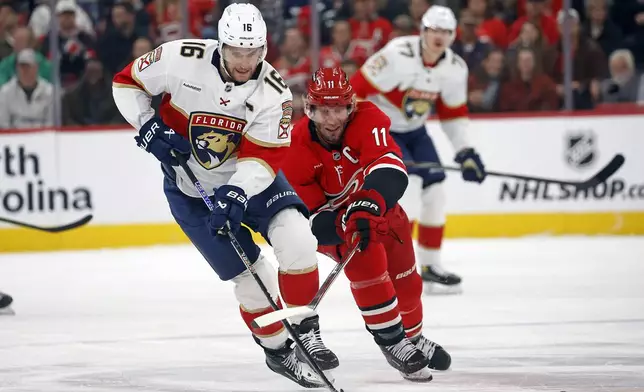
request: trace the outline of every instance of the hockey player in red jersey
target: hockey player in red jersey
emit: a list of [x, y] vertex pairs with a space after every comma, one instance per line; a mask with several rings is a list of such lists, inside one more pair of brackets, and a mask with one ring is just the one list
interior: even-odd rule
[[412, 240], [407, 216], [397, 202], [404, 192], [408, 181], [400, 150], [389, 133], [390, 119], [371, 102], [356, 103], [356, 97], [342, 68], [320, 68], [314, 75], [305, 99], [305, 117], [294, 126], [291, 147], [281, 166], [285, 175], [312, 213], [311, 226], [320, 246], [318, 250], [338, 261], [356, 244], [360, 250], [346, 266], [345, 273], [351, 283], [351, 290], [368, 329], [389, 363], [407, 379], [415, 381], [428, 381], [432, 379], [430, 368], [441, 370], [448, 369], [451, 360], [445, 349], [422, 336], [423, 307], [421, 302], [422, 282], [416, 269]]

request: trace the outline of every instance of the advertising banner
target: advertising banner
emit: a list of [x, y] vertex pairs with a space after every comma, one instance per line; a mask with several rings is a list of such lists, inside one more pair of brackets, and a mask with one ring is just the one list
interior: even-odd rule
[[[640, 151], [644, 141], [644, 115], [603, 116], [485, 119], [472, 120], [470, 128], [471, 144], [476, 147], [489, 170], [569, 180], [584, 180], [591, 177], [620, 152], [627, 160], [620, 170], [605, 183], [587, 191], [578, 191], [573, 187], [489, 177], [483, 184], [465, 183], [458, 173], [450, 172], [446, 181], [448, 220], [458, 224], [448, 226], [448, 235], [512, 235], [513, 231], [493, 229], [500, 218], [521, 229], [516, 234], [549, 232], [556, 233], [583, 233], [606, 232], [601, 228], [628, 217], [644, 216], [644, 159]], [[101, 129], [82, 131], [0, 132], [0, 217], [30, 224], [48, 226], [64, 225], [92, 213], [94, 217], [87, 227], [59, 237], [44, 236], [27, 230], [17, 232], [13, 225], [0, 222], [0, 250], [45, 249], [72, 246], [82, 247], [160, 243], [185, 240], [171, 217], [163, 191], [163, 178], [159, 164], [154, 157], [135, 146], [132, 129]], [[428, 129], [436, 144], [444, 164], [453, 165], [454, 152], [437, 122], [429, 122]], [[576, 226], [560, 220], [559, 227], [544, 226], [543, 221], [554, 216], [575, 216]], [[644, 232], [644, 224], [621, 226], [610, 233]], [[451, 226], [465, 230], [449, 231]]]
[[[639, 149], [644, 141], [644, 116], [591, 116], [585, 117], [529, 118], [480, 120], [472, 121], [470, 132], [472, 143], [480, 153], [487, 169], [491, 170], [568, 180], [580, 181], [590, 178], [608, 163], [619, 152], [627, 158], [621, 169], [605, 183], [587, 191], [578, 191], [573, 187], [490, 177], [481, 185], [463, 183], [458, 173], [448, 174], [447, 186], [448, 198], [448, 211], [453, 214], [557, 212], [644, 211], [644, 159]], [[433, 122], [428, 125], [430, 133], [438, 145], [444, 164], [452, 164], [453, 153], [445, 136], [440, 130], [437, 123]]]

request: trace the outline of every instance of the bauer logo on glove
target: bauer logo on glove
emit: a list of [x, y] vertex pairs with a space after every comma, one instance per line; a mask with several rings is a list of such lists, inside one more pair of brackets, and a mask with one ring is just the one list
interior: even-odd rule
[[227, 235], [226, 231], [229, 230], [234, 233], [238, 231], [241, 225], [247, 206], [247, 198], [244, 191], [240, 187], [229, 185], [224, 185], [215, 189], [216, 207], [212, 212], [209, 219], [209, 227], [211, 235]]
[[174, 166], [178, 166], [178, 162], [173, 154], [177, 153], [187, 155], [191, 153], [191, 147], [189, 141], [178, 134], [171, 128], [164, 124], [162, 120], [157, 117], [153, 117], [140, 128], [139, 135], [134, 138], [140, 148], [154, 155], [160, 162]]
[[343, 218], [343, 224], [345, 241], [349, 244], [357, 243], [360, 251], [364, 251], [368, 246], [370, 242], [381, 242], [387, 234], [389, 230], [387, 220], [383, 218], [384, 212], [381, 206], [385, 206], [385, 202], [381, 195], [373, 190], [361, 190], [351, 195], [349, 204]]

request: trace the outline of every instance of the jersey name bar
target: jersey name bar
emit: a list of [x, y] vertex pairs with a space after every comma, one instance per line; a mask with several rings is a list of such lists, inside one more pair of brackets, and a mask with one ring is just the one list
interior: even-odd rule
[[244, 128], [246, 123], [245, 121], [225, 116], [212, 114], [199, 113], [192, 115], [190, 125], [195, 126], [208, 126], [231, 131], [236, 132], [241, 132]]

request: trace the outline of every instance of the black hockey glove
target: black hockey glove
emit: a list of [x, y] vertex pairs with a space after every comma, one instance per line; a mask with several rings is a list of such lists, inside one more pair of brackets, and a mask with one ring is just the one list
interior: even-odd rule
[[140, 148], [154, 155], [160, 162], [174, 166], [179, 166], [178, 162], [172, 154], [173, 151], [180, 154], [189, 155], [191, 152], [191, 146], [189, 141], [178, 134], [171, 128], [166, 125], [159, 117], [153, 117], [140, 128], [139, 135], [134, 138]]
[[384, 237], [388, 234], [389, 230], [387, 219], [384, 217], [386, 205], [383, 197], [377, 192], [373, 190], [361, 190], [351, 195], [346, 212], [343, 217], [344, 236], [347, 246], [352, 247], [358, 241], [359, 250], [364, 251], [368, 246], [370, 242], [382, 242]]
[[461, 165], [462, 178], [467, 181], [482, 183], [487, 175], [485, 169], [484, 165], [478, 153], [473, 148], [464, 148], [455, 157], [455, 162]]

